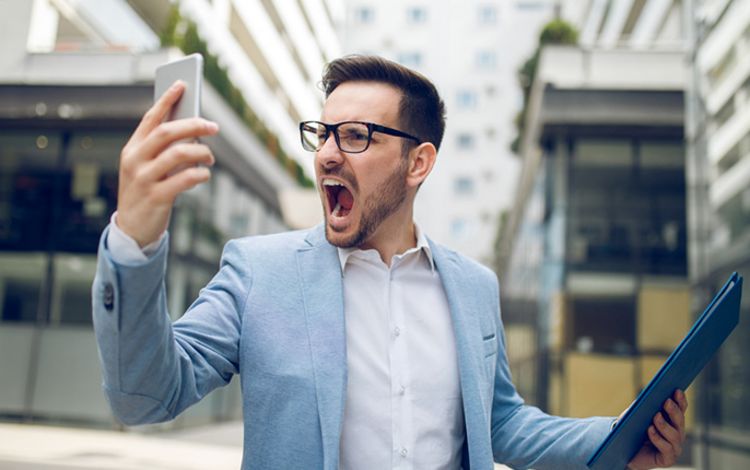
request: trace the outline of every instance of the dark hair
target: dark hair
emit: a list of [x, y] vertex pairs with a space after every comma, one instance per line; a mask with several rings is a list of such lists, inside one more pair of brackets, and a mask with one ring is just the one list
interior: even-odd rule
[[[403, 131], [418, 137], [422, 142], [430, 142], [439, 150], [445, 128], [445, 106], [432, 82], [421, 74], [397, 63], [378, 56], [358, 55], [349, 55], [334, 60], [327, 65], [324, 71], [321, 84], [327, 98], [341, 83], [356, 81], [368, 81], [388, 84], [401, 91], [402, 95], [399, 107], [399, 124]], [[405, 141], [405, 146], [413, 141]]]

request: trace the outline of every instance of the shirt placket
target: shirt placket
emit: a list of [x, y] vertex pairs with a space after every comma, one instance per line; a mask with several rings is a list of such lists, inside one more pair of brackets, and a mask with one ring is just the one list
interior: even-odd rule
[[393, 450], [392, 451], [392, 468], [402, 470], [411, 470], [413, 466], [413, 425], [409, 386], [410, 382], [410, 376], [408, 352], [408, 338], [409, 332], [405, 324], [403, 305], [399, 298], [402, 294], [397, 276], [401, 262], [400, 258], [395, 258], [388, 272], [387, 290], [388, 294], [388, 315], [390, 336], [389, 341], [389, 353], [390, 365]]

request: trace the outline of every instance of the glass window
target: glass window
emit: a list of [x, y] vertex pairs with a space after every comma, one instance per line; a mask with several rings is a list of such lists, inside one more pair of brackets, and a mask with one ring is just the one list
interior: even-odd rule
[[411, 7], [407, 9], [407, 22], [411, 24], [421, 24], [426, 22], [427, 16], [427, 10], [423, 7]]
[[622, 140], [599, 140], [592, 139], [588, 140], [582, 140], [577, 143], [576, 148], [575, 161], [576, 165], [611, 167], [629, 167], [633, 165], [634, 161], [633, 149], [630, 141]]
[[48, 232], [53, 220], [56, 197], [55, 190], [60, 181], [57, 170], [62, 142], [60, 133], [42, 130], [38, 132], [24, 131], [0, 131], [0, 250], [35, 251], [45, 251], [48, 247], [49, 237]]
[[476, 59], [476, 63], [478, 68], [484, 70], [494, 70], [497, 65], [497, 59], [495, 51], [489, 50], [482, 50], [477, 53]]
[[397, 61], [401, 64], [405, 66], [413, 68], [420, 67], [423, 61], [422, 55], [420, 52], [410, 51], [408, 52], [402, 52], [398, 54]]
[[373, 22], [375, 15], [374, 10], [370, 7], [364, 6], [359, 7], [355, 8], [354, 12], [356, 21], [361, 24], [369, 24]]
[[474, 180], [469, 177], [459, 177], [454, 180], [454, 190], [457, 195], [466, 196], [474, 194], [475, 187]]
[[457, 105], [459, 109], [467, 110], [476, 108], [478, 100], [475, 92], [471, 90], [462, 89], [457, 92]]
[[14, 253], [0, 252], [0, 320], [8, 322], [27, 322], [32, 323], [36, 321], [40, 303], [40, 297], [45, 283], [47, 268], [47, 256], [40, 253]]
[[465, 132], [463, 133], [459, 133], [457, 137], [457, 144], [459, 149], [466, 150], [472, 149], [474, 147], [475, 141], [473, 134]]
[[467, 226], [467, 221], [462, 218], [456, 218], [451, 223], [451, 233], [454, 238], [460, 238], [464, 236], [466, 232]]
[[483, 25], [494, 25], [497, 21], [497, 11], [495, 5], [481, 5], [478, 11], [479, 23]]
[[[682, 161], [682, 141], [642, 142], [591, 140], [580, 140], [575, 147], [577, 153], [573, 156], [569, 182], [570, 196], [568, 217], [567, 256], [572, 268], [591, 271], [632, 272], [659, 275], [685, 275], [687, 266], [684, 165], [677, 163]], [[640, 149], [640, 158], [635, 158], [635, 149]]]
[[53, 257], [53, 280], [52, 296], [50, 306], [50, 324], [71, 324], [88, 325], [92, 323], [91, 304], [91, 285], [96, 272], [96, 257], [92, 255], [80, 255], [58, 254]]

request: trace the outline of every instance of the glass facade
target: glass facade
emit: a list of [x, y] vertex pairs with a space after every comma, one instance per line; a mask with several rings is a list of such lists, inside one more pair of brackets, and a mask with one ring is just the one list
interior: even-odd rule
[[[100, 123], [96, 126], [69, 126], [51, 122], [47, 127], [16, 122], [1, 126], [0, 137], [0, 357], [0, 372], [4, 375], [0, 390], [0, 419], [75, 422], [109, 426], [115, 425], [100, 388], [101, 381], [91, 318], [91, 287], [96, 269], [96, 256], [100, 235], [116, 208], [119, 155], [135, 124]], [[220, 164], [215, 165], [211, 181], [189, 191], [177, 198], [170, 224], [170, 251], [167, 275], [168, 307], [174, 320], [185, 311], [216, 272], [223, 245], [228, 238], [285, 230], [279, 214]], [[224, 419], [238, 419], [241, 411], [237, 380], [228, 387], [216, 391], [171, 425], [182, 426]]]
[[575, 270], [685, 276], [687, 272], [684, 159], [684, 147], [681, 141], [610, 140], [581, 139], [575, 142], [569, 171], [570, 179], [569, 220], [566, 252], [569, 270]]

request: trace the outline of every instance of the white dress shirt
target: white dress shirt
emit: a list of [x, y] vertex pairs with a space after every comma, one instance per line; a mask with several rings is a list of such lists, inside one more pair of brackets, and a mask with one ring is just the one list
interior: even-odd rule
[[[343, 275], [348, 378], [340, 448], [340, 466], [341, 470], [426, 469], [435, 470], [460, 468], [465, 431], [454, 333], [447, 300], [426, 239], [417, 226], [417, 246], [393, 258], [390, 267], [385, 264], [376, 250], [338, 249]], [[143, 249], [116, 225], [116, 214], [112, 214], [111, 227], [106, 243], [115, 261], [125, 264], [146, 260], [165, 240], [165, 235]]]
[[448, 303], [426, 239], [417, 226], [417, 246], [393, 257], [390, 268], [382, 261], [377, 250], [339, 249], [343, 278], [348, 374], [347, 391], [340, 449], [340, 466], [343, 470], [424, 469], [459, 469], [461, 462], [461, 452], [465, 437], [464, 424], [455, 341]]

